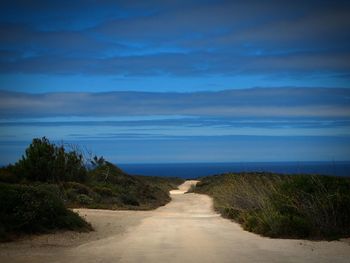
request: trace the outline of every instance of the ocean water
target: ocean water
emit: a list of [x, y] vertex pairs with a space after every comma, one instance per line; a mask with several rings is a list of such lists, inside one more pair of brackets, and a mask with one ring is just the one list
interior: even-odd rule
[[173, 176], [187, 179], [229, 172], [269, 172], [285, 174], [315, 174], [339, 176], [350, 176], [350, 161], [348, 162], [258, 162], [236, 163], [189, 163], [145, 164], [119, 164], [118, 166], [120, 167], [126, 172], [130, 174], [154, 176]]

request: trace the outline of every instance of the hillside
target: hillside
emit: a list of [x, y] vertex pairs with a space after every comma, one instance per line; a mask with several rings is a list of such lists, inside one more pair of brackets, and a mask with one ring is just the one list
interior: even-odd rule
[[270, 237], [324, 239], [334, 239], [350, 236], [350, 178], [312, 175], [281, 175], [265, 173], [242, 173], [238, 174], [226, 174], [204, 177], [191, 191], [198, 193], [207, 194], [214, 199], [214, 208], [225, 217], [237, 221], [246, 230]]
[[169, 190], [173, 189], [183, 182], [183, 179], [139, 176], [128, 175], [116, 166], [108, 162], [88, 172], [87, 179], [85, 183], [71, 182], [65, 182], [63, 186], [66, 202], [69, 207], [103, 208], [108, 209], [127, 209], [144, 210], [153, 209], [166, 204], [170, 201]]
[[166, 178], [135, 176], [129, 175], [113, 164], [107, 161], [102, 157], [89, 160], [89, 164], [82, 154], [76, 150], [67, 151], [63, 146], [57, 146], [45, 138], [36, 139], [29, 145], [21, 159], [14, 164], [0, 169], [0, 240], [8, 240], [20, 234], [44, 232], [61, 229], [84, 231], [91, 230], [91, 226], [68, 208], [82, 208], [149, 210], [164, 205], [170, 201], [169, 190], [176, 188], [184, 180], [176, 178]]

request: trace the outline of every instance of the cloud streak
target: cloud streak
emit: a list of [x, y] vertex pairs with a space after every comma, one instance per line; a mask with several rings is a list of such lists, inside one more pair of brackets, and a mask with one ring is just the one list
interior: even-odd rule
[[201, 116], [247, 118], [325, 118], [337, 118], [346, 119], [350, 117], [350, 90], [346, 89], [324, 88], [256, 88], [258, 89], [232, 90], [217, 92], [170, 93], [126, 92], [92, 93], [58, 93], [36, 94], [5, 92], [1, 92], [0, 105], [0, 118], [24, 118], [70, 116], [97, 116], [101, 117], [114, 116], [140, 116], [163, 115]]

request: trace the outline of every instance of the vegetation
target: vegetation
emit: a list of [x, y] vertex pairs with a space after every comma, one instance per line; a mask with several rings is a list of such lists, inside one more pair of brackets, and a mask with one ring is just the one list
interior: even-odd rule
[[160, 189], [165, 192], [169, 192], [171, 190], [175, 189], [181, 184], [185, 181], [184, 180], [180, 178], [172, 177], [165, 177], [147, 176], [135, 176], [146, 183], [152, 187], [156, 187]]
[[202, 178], [200, 183], [191, 191], [207, 194], [213, 197], [215, 209], [220, 212], [223, 216], [234, 220], [241, 224], [246, 230], [270, 237], [323, 239], [333, 239], [350, 236], [350, 178], [309, 175], [295, 175], [291, 176], [262, 173], [243, 173], [239, 174], [226, 174]]
[[87, 172], [84, 164], [83, 155], [75, 150], [67, 152], [63, 146], [58, 146], [51, 144], [47, 138], [43, 137], [42, 139], [34, 139], [25, 152], [25, 156], [14, 165], [12, 170], [15, 174], [20, 177], [22, 176], [29, 181], [37, 181], [54, 183], [58, 183], [62, 181], [75, 181], [82, 182], [86, 180], [87, 176]]
[[0, 169], [0, 240], [5, 240], [14, 234], [25, 233], [45, 232], [58, 229], [88, 230], [92, 227], [76, 214], [67, 208], [85, 207], [90, 208], [123, 209], [135, 209], [140, 210], [153, 209], [165, 204], [170, 201], [168, 191], [178, 186], [182, 181], [181, 179], [137, 176], [132, 176], [125, 173], [118, 167], [108, 162], [102, 157], [96, 156], [87, 161], [78, 150], [67, 151], [63, 146], [57, 146], [44, 137], [40, 139], [34, 139], [25, 152], [24, 156], [16, 163]]
[[98, 166], [88, 172], [88, 180], [83, 184], [75, 182], [67, 182], [63, 184], [63, 188], [66, 202], [69, 207], [79, 207], [117, 209], [126, 209], [147, 210], [156, 208], [169, 202], [170, 200], [168, 191], [175, 188], [184, 180], [176, 178], [168, 178], [137, 176], [131, 176], [125, 173], [116, 166], [108, 162], [106, 162]]
[[92, 229], [90, 224], [89, 224], [75, 213], [65, 208], [64, 204], [60, 198], [59, 190], [56, 185], [46, 185], [30, 186], [14, 184], [14, 185], [0, 183], [0, 240], [9, 240], [15, 235], [19, 233], [26, 233], [47, 232], [51, 230], [63, 229], [84, 231]]

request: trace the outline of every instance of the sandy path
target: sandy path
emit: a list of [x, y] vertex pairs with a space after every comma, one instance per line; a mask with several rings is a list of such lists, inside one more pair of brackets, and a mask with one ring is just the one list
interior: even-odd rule
[[239, 225], [222, 218], [212, 211], [212, 201], [208, 196], [195, 194], [183, 194], [193, 181], [188, 181], [176, 190], [171, 192], [173, 200], [167, 205], [156, 210], [147, 212], [123, 211], [80, 210], [94, 226], [98, 230], [93, 233], [76, 235], [80, 238], [67, 238], [67, 234], [63, 234], [58, 240], [51, 236], [52, 240], [50, 244], [42, 244], [36, 239], [0, 245], [0, 262], [54, 262], [58, 263], [79, 262], [153, 262], [270, 262], [350, 262], [350, 245], [348, 241], [316, 242], [297, 240], [284, 240], [264, 238], [242, 230]]

